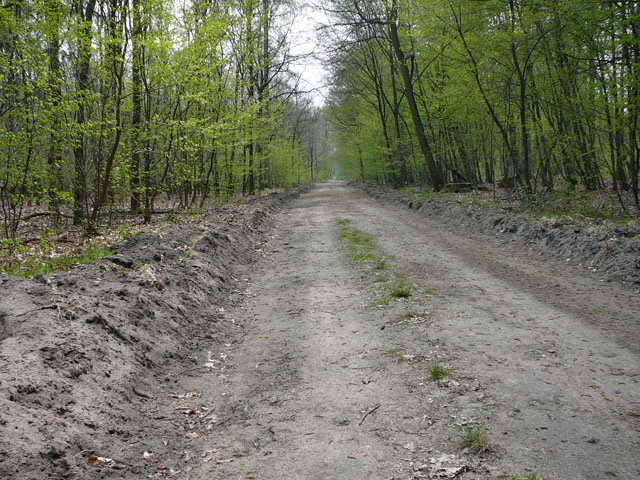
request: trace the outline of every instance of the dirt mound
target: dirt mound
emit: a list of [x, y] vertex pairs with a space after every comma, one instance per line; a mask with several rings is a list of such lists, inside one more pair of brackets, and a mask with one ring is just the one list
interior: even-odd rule
[[[132, 447], [149, 423], [140, 408], [159, 383], [171, 381], [163, 372], [163, 367], [173, 362], [189, 360], [190, 348], [200, 340], [222, 343], [234, 333], [236, 326], [219, 314], [220, 307], [232, 301], [237, 275], [252, 261], [270, 223], [271, 214], [307, 188], [302, 187], [283, 193], [258, 197], [246, 203], [219, 208], [200, 219], [139, 235], [115, 247], [117, 253], [102, 260], [67, 271], [28, 280], [0, 276], [0, 383], [3, 387], [0, 399], [0, 478], [40, 479], [47, 478], [86, 478], [87, 461], [93, 462], [93, 474], [101, 478], [101, 465], [110, 467], [108, 476], [113, 479], [119, 465], [127, 465], [127, 475], [142, 474], [128, 461]], [[101, 457], [107, 446], [110, 458]]]
[[401, 204], [426, 216], [433, 217], [450, 226], [495, 235], [501, 242], [517, 242], [550, 256], [554, 256], [585, 267], [594, 272], [602, 272], [607, 279], [640, 286], [640, 227], [636, 225], [615, 225], [602, 221], [591, 221], [579, 220], [568, 216], [548, 219], [513, 213], [512, 211], [491, 207], [480, 208], [455, 202], [432, 198], [424, 198], [417, 194], [411, 195], [384, 188], [379, 186], [354, 184], [370, 196], [385, 202]]

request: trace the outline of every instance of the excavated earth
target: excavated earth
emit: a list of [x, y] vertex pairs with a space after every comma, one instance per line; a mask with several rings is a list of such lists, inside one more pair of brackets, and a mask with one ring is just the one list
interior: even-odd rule
[[[117, 253], [93, 264], [30, 280], [0, 276], [0, 479], [126, 479], [149, 478], [206, 479], [493, 479], [534, 474], [543, 479], [640, 478], [640, 245], [631, 232], [563, 225], [543, 225], [521, 217], [371, 188], [365, 192], [337, 181], [215, 210], [205, 218], [137, 236], [116, 247]], [[358, 258], [342, 237], [357, 230], [372, 240]], [[394, 282], [410, 290], [410, 296], [388, 297]], [[449, 373], [436, 383], [429, 374], [435, 365]]]

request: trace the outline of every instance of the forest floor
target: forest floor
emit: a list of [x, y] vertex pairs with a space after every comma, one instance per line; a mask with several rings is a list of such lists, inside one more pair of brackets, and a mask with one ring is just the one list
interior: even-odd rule
[[639, 241], [633, 226], [533, 222], [499, 211], [476, 210], [473, 206], [368, 188], [368, 195], [338, 181], [285, 195], [272, 195], [249, 204], [225, 207], [203, 219], [144, 233], [120, 245], [116, 254], [92, 264], [30, 280], [0, 276], [0, 477], [10, 479], [89, 478], [272, 479], [486, 479], [509, 478], [567, 479], [640, 478], [640, 285]]

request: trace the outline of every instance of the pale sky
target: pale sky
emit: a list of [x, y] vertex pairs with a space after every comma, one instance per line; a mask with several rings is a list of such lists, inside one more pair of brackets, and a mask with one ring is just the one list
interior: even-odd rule
[[324, 86], [326, 71], [318, 57], [321, 53], [318, 39], [315, 30], [317, 25], [328, 22], [326, 15], [320, 10], [309, 5], [305, 1], [305, 5], [297, 15], [292, 28], [292, 44], [291, 53], [294, 55], [306, 55], [306, 57], [300, 60], [292, 69], [301, 76], [300, 90], [315, 90], [309, 94], [313, 97], [314, 103], [318, 106], [322, 105], [327, 92]]

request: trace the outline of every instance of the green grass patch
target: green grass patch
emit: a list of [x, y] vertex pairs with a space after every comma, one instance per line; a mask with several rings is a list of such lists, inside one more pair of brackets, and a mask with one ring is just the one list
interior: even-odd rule
[[407, 298], [412, 295], [411, 284], [407, 282], [403, 281], [398, 281], [396, 282], [382, 286], [381, 289], [389, 293], [391, 297], [396, 298]]
[[389, 270], [390, 266], [386, 261], [382, 260], [378, 260], [371, 268], [372, 270], [377, 271], [382, 271]]
[[411, 290], [407, 288], [396, 288], [391, 291], [391, 295], [396, 298], [407, 298], [411, 296]]
[[341, 226], [345, 226], [350, 224], [351, 222], [350, 220], [346, 219], [341, 219], [339, 220], [338, 220], [337, 224]]
[[360, 252], [352, 255], [351, 254], [351, 259], [355, 261], [362, 262], [376, 260], [377, 256], [374, 254], [367, 252]]
[[525, 476], [521, 476], [517, 475], [515, 476], [511, 476], [509, 480], [542, 480], [542, 477], [539, 476], [535, 473], [530, 473]]
[[384, 274], [378, 274], [376, 277], [375, 282], [379, 283], [383, 283], [388, 282], [391, 280], [391, 276], [387, 273], [382, 273]]
[[425, 199], [442, 199], [443, 197], [443, 195], [438, 193], [428, 192], [424, 192], [420, 194], [421, 197]]
[[426, 295], [433, 295], [435, 293], [435, 289], [426, 287], [423, 291]]
[[458, 427], [461, 433], [461, 442], [462, 446], [474, 451], [479, 454], [489, 451], [491, 448], [489, 444], [486, 430], [482, 427], [477, 425], [466, 425]]
[[375, 248], [374, 242], [368, 235], [363, 232], [359, 230], [345, 230], [340, 233], [338, 239], [346, 241], [350, 245], [361, 248], [361, 249], [370, 250]]
[[4, 266], [3, 272], [9, 275], [18, 276], [28, 278], [40, 274], [47, 274], [53, 272], [67, 269], [74, 265], [88, 263], [95, 259], [104, 257], [112, 254], [113, 252], [105, 247], [97, 246], [90, 246], [82, 252], [73, 254], [65, 254], [58, 256], [46, 258], [41, 258], [33, 257], [21, 262], [14, 262]]
[[442, 365], [438, 364], [434, 364], [429, 366], [428, 370], [432, 380], [436, 382], [439, 382], [450, 374]]

